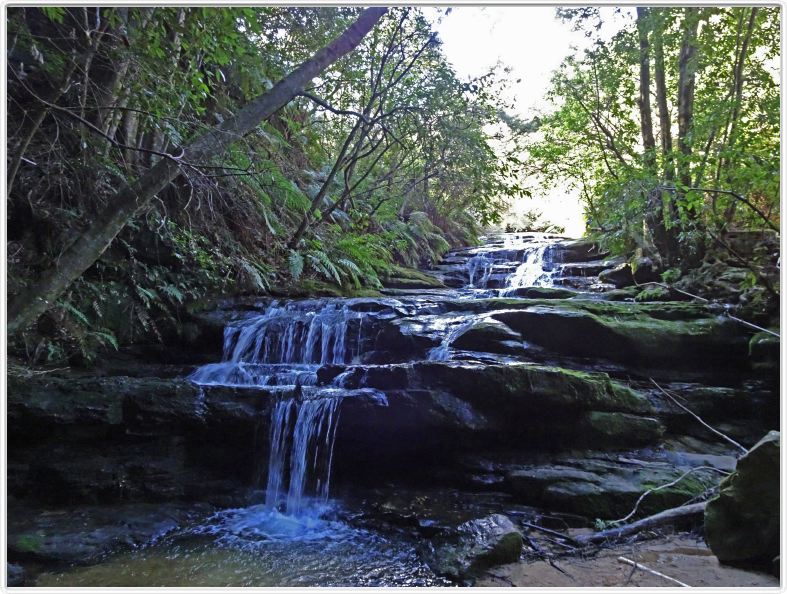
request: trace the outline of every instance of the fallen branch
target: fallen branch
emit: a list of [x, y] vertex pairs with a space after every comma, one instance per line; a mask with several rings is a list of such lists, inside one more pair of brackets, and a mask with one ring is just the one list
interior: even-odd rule
[[749, 450], [728, 436], [714, 428], [707, 423], [695, 413], [679, 402], [676, 398], [663, 388], [652, 378], [649, 380], [666, 396], [677, 406], [689, 414], [705, 427], [712, 432], [745, 453]]
[[690, 587], [689, 585], [669, 576], [651, 569], [647, 567], [629, 559], [621, 556], [622, 557], [618, 557], [618, 561], [631, 565], [633, 568], [638, 569], [659, 577], [683, 587]]
[[575, 545], [579, 543], [573, 538], [554, 530], [549, 529], [532, 523], [526, 522], [522, 522], [522, 525], [534, 530], [540, 531], [541, 532], [564, 540]]
[[707, 502], [702, 502], [674, 508], [672, 508], [642, 519], [627, 525], [601, 531], [585, 536], [577, 537], [577, 541], [582, 545], [594, 544], [606, 541], [619, 539], [630, 535], [645, 529], [670, 523], [676, 520], [682, 519], [702, 514], [704, 512]]

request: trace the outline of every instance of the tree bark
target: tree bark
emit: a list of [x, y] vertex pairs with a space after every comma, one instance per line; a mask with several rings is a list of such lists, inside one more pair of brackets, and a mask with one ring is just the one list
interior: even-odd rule
[[665, 70], [665, 64], [663, 44], [663, 24], [662, 9], [655, 9], [657, 17], [652, 36], [655, 65], [654, 70], [654, 75], [656, 90], [656, 97], [659, 119], [660, 134], [663, 162], [663, 172], [665, 180], [669, 182], [673, 181], [675, 176], [672, 151], [673, 147], [671, 121], [669, 112]]
[[640, 79], [639, 90], [639, 105], [641, 129], [644, 153], [643, 159], [646, 169], [655, 170], [655, 142], [653, 130], [650, 100], [650, 62], [648, 8], [636, 7], [636, 20], [639, 42]]
[[699, 8], [685, 8], [683, 37], [679, 57], [678, 106], [678, 144], [682, 157], [679, 163], [679, 180], [684, 187], [692, 186], [690, 160], [692, 152], [692, 144], [690, 138], [690, 134], [693, 122], [693, 111], [697, 58], [697, 35], [699, 23]]
[[40, 278], [14, 299], [8, 306], [8, 332], [13, 333], [25, 328], [58, 299], [65, 289], [96, 261], [131, 218], [171, 181], [179, 174], [181, 162], [196, 164], [208, 161], [256, 127], [262, 121], [271, 116], [305, 88], [313, 78], [338, 59], [353, 50], [386, 12], [387, 8], [367, 8], [343, 34], [321, 49], [267, 92], [254, 99], [238, 111], [236, 115], [199, 137], [189, 145], [182, 148], [178, 157], [163, 158], [145, 174], [132, 183], [121, 188], [107, 203], [107, 207], [99, 213], [79, 238], [60, 257], [57, 264], [43, 273]]
[[[730, 131], [727, 143], [727, 148], [732, 149], [737, 138], [738, 124], [742, 102], [744, 78], [743, 74], [749, 46], [754, 28], [756, 16], [758, 11], [758, 7], [752, 7], [745, 37], [744, 38], [741, 50], [736, 62], [733, 79], [734, 100], [732, 113], [730, 119]], [[729, 205], [725, 211], [725, 222], [729, 224], [732, 220], [737, 206], [737, 202], [733, 200]], [[727, 169], [732, 165], [732, 159], [728, 157], [720, 159], [720, 171]]]
[[700, 502], [666, 510], [626, 525], [594, 533], [587, 536], [576, 537], [575, 541], [581, 545], [598, 543], [622, 538], [643, 530], [696, 516], [704, 513], [707, 502]]

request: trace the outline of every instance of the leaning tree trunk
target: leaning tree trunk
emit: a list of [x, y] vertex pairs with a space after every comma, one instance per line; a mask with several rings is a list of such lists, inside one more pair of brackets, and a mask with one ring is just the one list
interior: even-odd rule
[[259, 96], [240, 109], [236, 115], [199, 137], [189, 145], [177, 151], [178, 156], [163, 158], [144, 175], [131, 184], [125, 186], [107, 201], [108, 206], [100, 212], [78, 239], [59, 259], [57, 263], [9, 304], [7, 315], [9, 334], [25, 328], [58, 299], [65, 289], [96, 261], [131, 218], [178, 175], [181, 163], [194, 164], [206, 162], [255, 128], [259, 123], [272, 115], [303, 90], [313, 78], [341, 57], [353, 50], [386, 12], [387, 8], [367, 8], [360, 16], [342, 35], [321, 49], [267, 92]]

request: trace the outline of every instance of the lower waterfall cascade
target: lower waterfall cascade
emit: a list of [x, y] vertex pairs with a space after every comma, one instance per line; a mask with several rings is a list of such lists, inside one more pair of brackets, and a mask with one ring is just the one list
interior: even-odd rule
[[[778, 373], [749, 350], [750, 331], [701, 304], [682, 302], [638, 303], [630, 291], [609, 285], [598, 272], [617, 266], [591, 242], [540, 234], [488, 236], [482, 245], [452, 251], [427, 273], [444, 284], [427, 288], [385, 288], [376, 296], [303, 298], [249, 297], [217, 303], [200, 318], [210, 350], [194, 350], [188, 365], [159, 365], [151, 378], [136, 370], [123, 377], [34, 377], [14, 384], [12, 395], [38, 385], [37, 393], [11, 401], [17, 440], [36, 435], [28, 456], [35, 462], [42, 447], [61, 452], [40, 427], [62, 440], [97, 435], [95, 455], [79, 440], [82, 457], [62, 461], [62, 469], [85, 468], [79, 475], [36, 463], [27, 475], [12, 467], [8, 475], [18, 493], [50, 475], [74, 501], [86, 493], [122, 498], [108, 506], [91, 501], [89, 512], [32, 514], [20, 508], [13, 516], [11, 547], [25, 555], [40, 540], [45, 552], [67, 546], [81, 556], [88, 548], [59, 535], [69, 531], [145, 544], [127, 551], [50, 567], [35, 580], [41, 586], [444, 586], [473, 582], [457, 555], [476, 549], [490, 527], [525, 529], [545, 517], [572, 528], [592, 528], [595, 520], [623, 518], [652, 484], [672, 484], [642, 501], [643, 515], [668, 508], [706, 492], [735, 467], [738, 452], [715, 440], [689, 415], [669, 407], [650, 379], [747, 447], [755, 444], [778, 416]], [[90, 395], [91, 401], [70, 411], [76, 393]], [[99, 524], [110, 506], [109, 525]]]

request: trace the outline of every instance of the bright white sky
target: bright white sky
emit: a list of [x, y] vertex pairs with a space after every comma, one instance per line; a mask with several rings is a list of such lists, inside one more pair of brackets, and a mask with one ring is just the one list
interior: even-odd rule
[[[481, 75], [498, 62], [512, 68], [511, 80], [522, 80], [512, 86], [514, 113], [527, 120], [549, 108], [543, 98], [547, 90], [552, 73], [566, 56], [573, 53], [572, 46], [584, 49], [589, 43], [582, 33], [571, 31], [571, 26], [555, 17], [556, 8], [535, 6], [491, 7], [455, 7], [448, 16], [442, 16], [445, 9], [425, 9], [426, 15], [436, 21], [439, 15], [443, 18], [435, 26], [447, 57], [461, 78]], [[533, 209], [541, 211], [545, 219], [564, 226], [567, 235], [580, 237], [584, 231], [582, 207], [576, 195], [563, 188], [555, 188], [544, 195], [520, 200], [512, 206], [512, 214]], [[601, 8], [605, 24], [601, 34], [606, 37], [614, 33], [628, 15], [612, 15], [613, 8]]]

